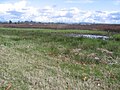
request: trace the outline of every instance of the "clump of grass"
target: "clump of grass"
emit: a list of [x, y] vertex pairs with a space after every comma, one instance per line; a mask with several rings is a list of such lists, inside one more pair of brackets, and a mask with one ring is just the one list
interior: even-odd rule
[[120, 41], [120, 34], [116, 34], [112, 36], [113, 39], [117, 41]]

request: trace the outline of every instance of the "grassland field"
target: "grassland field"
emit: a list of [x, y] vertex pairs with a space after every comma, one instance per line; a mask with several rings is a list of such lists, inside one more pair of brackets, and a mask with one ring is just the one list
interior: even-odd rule
[[[102, 31], [90, 30], [56, 30], [48, 29], [16, 28], [0, 28], [0, 90], [120, 90], [120, 33], [115, 33]], [[81, 37], [67, 37], [63, 34], [67, 34], [69, 33], [90, 34], [105, 35], [110, 36], [110, 40], [94, 39], [87, 38]]]

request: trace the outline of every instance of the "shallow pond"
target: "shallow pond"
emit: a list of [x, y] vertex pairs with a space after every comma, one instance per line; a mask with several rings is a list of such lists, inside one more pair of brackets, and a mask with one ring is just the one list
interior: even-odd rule
[[109, 37], [104, 35], [97, 35], [85, 34], [65, 34], [65, 36], [74, 37], [83, 37], [90, 38], [101, 39], [105, 40], [110, 38]]

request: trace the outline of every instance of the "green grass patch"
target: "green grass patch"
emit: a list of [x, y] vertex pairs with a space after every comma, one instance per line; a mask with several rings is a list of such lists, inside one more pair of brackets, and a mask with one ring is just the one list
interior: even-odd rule
[[0, 28], [0, 90], [4, 90], [11, 85], [10, 88], [12, 90], [16, 89], [19, 90], [32, 90], [40, 89], [47, 90], [58, 90], [56, 89], [65, 90], [71, 89], [74, 90], [82, 90], [86, 89], [86, 90], [90, 89], [99, 90], [105, 89], [103, 90], [111, 90], [114, 88], [115, 90], [119, 90], [120, 80], [120, 43], [118, 39], [119, 38], [119, 34], [114, 35], [110, 34], [114, 37], [113, 38], [108, 40], [97, 39], [93, 39], [80, 37], [68, 37], [64, 35], [66, 34], [71, 33], [90, 34], [94, 34], [107, 35], [108, 33], [103, 31], [81, 30], [58, 30], [42, 29], [8, 28]]

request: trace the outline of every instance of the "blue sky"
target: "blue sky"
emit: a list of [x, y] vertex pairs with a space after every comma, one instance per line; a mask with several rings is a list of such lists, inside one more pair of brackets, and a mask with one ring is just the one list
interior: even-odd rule
[[88, 22], [105, 23], [115, 23], [120, 24], [120, 0], [0, 0], [0, 21], [10, 21], [8, 20], [17, 21], [21, 21], [30, 20], [42, 22], [64, 22], [71, 23]]
[[109, 11], [114, 10], [119, 10], [120, 6], [119, 7], [120, 3], [120, 0], [43, 0], [45, 1], [39, 0], [34, 0], [36, 1], [32, 0], [29, 0], [30, 4], [31, 5], [40, 7], [41, 6], [46, 6], [46, 5], [50, 6], [54, 6], [54, 5], [58, 8], [67, 8], [76, 7], [80, 9], [87, 10], [105, 10]]

